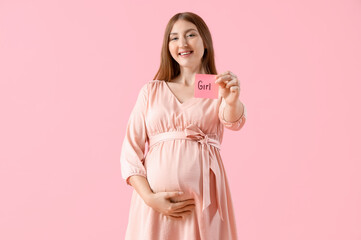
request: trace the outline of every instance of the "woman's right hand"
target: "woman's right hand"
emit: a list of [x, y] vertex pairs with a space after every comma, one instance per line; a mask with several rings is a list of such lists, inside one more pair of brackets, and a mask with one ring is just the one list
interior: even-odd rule
[[149, 194], [151, 195], [147, 198], [146, 204], [151, 207], [158, 212], [165, 215], [169, 218], [176, 220], [181, 220], [185, 218], [186, 216], [191, 214], [194, 209], [195, 205], [195, 201], [193, 198], [180, 201], [176, 202], [174, 202], [170, 199], [173, 197], [178, 197], [180, 196], [179, 192], [156, 192], [156, 193]]

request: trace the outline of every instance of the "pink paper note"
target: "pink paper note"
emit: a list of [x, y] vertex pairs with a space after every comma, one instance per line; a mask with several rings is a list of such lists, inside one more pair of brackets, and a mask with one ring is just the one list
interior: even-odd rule
[[195, 81], [194, 88], [195, 86], [194, 97], [197, 98], [207, 98], [218, 99], [218, 90], [219, 86], [216, 82], [215, 84], [216, 76], [217, 75], [209, 74], [196, 74], [195, 77]]

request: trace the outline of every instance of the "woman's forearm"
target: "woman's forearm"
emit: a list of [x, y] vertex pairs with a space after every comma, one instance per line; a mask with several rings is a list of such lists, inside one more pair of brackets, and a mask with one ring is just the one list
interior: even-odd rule
[[150, 187], [148, 180], [143, 176], [139, 175], [134, 175], [129, 178], [129, 182], [136, 191], [141, 197], [144, 201], [146, 203], [153, 192]]

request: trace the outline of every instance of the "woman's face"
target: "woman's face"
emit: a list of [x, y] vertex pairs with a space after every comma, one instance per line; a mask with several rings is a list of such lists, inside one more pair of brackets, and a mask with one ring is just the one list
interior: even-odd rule
[[[178, 20], [173, 26], [169, 38], [169, 50], [171, 54], [174, 59], [181, 67], [185, 67], [194, 68], [201, 64], [201, 60], [203, 56], [204, 52], [204, 48], [203, 41], [195, 25], [194, 24], [184, 20]], [[192, 52], [190, 54], [181, 56], [180, 53], [183, 52], [187, 52], [190, 51]]]

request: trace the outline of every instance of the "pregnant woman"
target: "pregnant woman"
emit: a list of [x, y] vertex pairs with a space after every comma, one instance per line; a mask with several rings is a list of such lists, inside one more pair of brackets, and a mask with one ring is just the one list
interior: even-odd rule
[[[241, 129], [246, 119], [245, 107], [239, 99], [240, 85], [236, 75], [229, 71], [217, 75], [215, 83], [219, 85], [218, 99], [202, 98], [194, 98], [195, 74], [217, 74], [215, 65], [213, 45], [211, 35], [205, 22], [196, 14], [189, 12], [175, 14], [170, 20], [166, 28], [162, 47], [160, 67], [154, 79], [142, 86], [128, 122], [120, 158], [122, 176], [126, 183], [134, 188], [131, 199], [128, 223], [125, 240], [237, 240], [237, 235], [235, 219], [230, 190], [220, 151], [224, 127], [236, 131]], [[148, 150], [145, 155], [145, 143], [148, 142]]]

